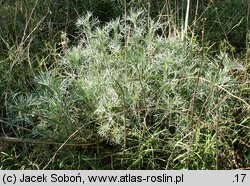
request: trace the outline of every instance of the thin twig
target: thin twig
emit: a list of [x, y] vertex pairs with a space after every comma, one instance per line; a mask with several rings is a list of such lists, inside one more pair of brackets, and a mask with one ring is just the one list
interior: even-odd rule
[[[250, 110], [250, 103], [247, 102], [243, 99], [239, 97], [228, 91], [228, 90], [217, 84], [204, 78], [200, 77], [200, 80], [210, 83], [215, 86], [222, 90], [228, 94], [232, 97], [242, 102], [247, 106], [247, 110]], [[193, 79], [198, 77], [192, 76], [190, 77], [182, 78], [179, 80]]]
[[208, 82], [214, 85], [220, 89], [224, 91], [232, 97], [233, 97], [244, 103], [247, 107], [247, 109], [250, 109], [250, 104], [248, 103], [243, 99], [233, 94], [221, 86], [214, 83], [204, 78], [200, 77], [201, 80]]
[[122, 95], [123, 105], [123, 115], [124, 119], [123, 121], [124, 123], [123, 122], [124, 126], [124, 152], [127, 148], [127, 131], [126, 116], [126, 104], [125, 95], [123, 90], [121, 86], [118, 81], [114, 79], [114, 81], [117, 85], [120, 90]]
[[80, 144], [76, 143], [58, 143], [50, 141], [37, 140], [33, 139], [13, 138], [15, 137], [0, 137], [0, 142], [17, 143], [26, 143], [33, 144], [50, 145], [58, 145], [62, 146], [61, 145], [69, 147], [73, 147], [86, 146], [91, 146], [95, 145], [101, 142], [89, 143], [78, 143]]
[[[53, 156], [45, 166], [44, 168], [43, 166], [43, 170], [47, 168], [52, 161], [53, 161], [57, 154], [67, 143], [71, 138], [86, 126], [87, 125], [83, 125], [80, 127], [71, 134], [60, 146], [56, 151]], [[86, 124], [90, 124], [97, 121], [98, 120], [94, 120], [92, 121], [91, 121], [88, 123]], [[100, 142], [96, 143], [97, 144]]]

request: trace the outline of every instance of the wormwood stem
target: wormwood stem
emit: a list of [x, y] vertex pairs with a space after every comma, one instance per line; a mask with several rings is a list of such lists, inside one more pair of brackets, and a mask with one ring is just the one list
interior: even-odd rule
[[115, 82], [120, 90], [122, 95], [123, 105], [123, 118], [124, 116], [123, 120], [124, 124], [123, 122], [124, 126], [124, 147], [123, 154], [125, 157], [125, 152], [127, 148], [127, 131], [126, 116], [126, 107], [125, 96], [123, 90], [118, 81], [114, 79]]
[[198, 15], [199, 1], [200, 0], [197, 0], [196, 5], [195, 15], [193, 23], [193, 29], [191, 39], [191, 41], [192, 43], [195, 36], [195, 32], [197, 28]]
[[[128, 47], [127, 24], [127, 4], [126, 0], [124, 0], [124, 8], [125, 14], [124, 12], [125, 19], [124, 17], [125, 23], [125, 30], [124, 34], [125, 46], [125, 66], [126, 64], [125, 71], [125, 80], [127, 84], [128, 78], [128, 62], [127, 57]], [[123, 98], [122, 97], [123, 101], [123, 107], [124, 122], [123, 120], [124, 124], [124, 141], [123, 158], [124, 156], [123, 160], [125, 157], [125, 153], [127, 146], [127, 132], [126, 117], [125, 98], [124, 93], [122, 89], [122, 88], [117, 81], [115, 81], [120, 89], [121, 89], [122, 94]], [[122, 162], [123, 164], [123, 161]]]
[[[206, 19], [204, 19], [206, 18], [202, 19], [203, 25], [202, 36], [202, 40], [201, 57], [201, 61], [199, 67], [197, 78], [197, 79], [193, 95], [191, 106], [191, 118], [190, 127], [191, 129], [194, 121], [194, 112], [195, 104], [197, 93], [198, 88], [200, 80], [201, 73], [203, 69], [204, 59], [204, 43], [205, 23]], [[191, 154], [193, 150], [192, 149], [193, 144], [194, 136], [196, 132], [192, 135], [191, 136], [191, 140], [190, 138], [191, 143], [190, 148], [191, 149], [189, 155], [190, 156], [190, 154]], [[198, 130], [200, 126], [197, 126], [195, 130], [196, 131]], [[190, 158], [189, 156], [188, 163], [189, 164], [190, 164], [190, 160], [191, 156]]]
[[128, 66], [127, 55], [128, 45], [127, 26], [127, 9], [126, 0], [124, 0], [124, 5], [125, 13], [124, 17], [125, 15], [124, 21], [125, 19], [125, 30], [124, 34], [125, 46], [125, 63], [126, 67], [125, 71], [126, 74], [125, 78], [126, 76], [126, 82], [128, 78]]

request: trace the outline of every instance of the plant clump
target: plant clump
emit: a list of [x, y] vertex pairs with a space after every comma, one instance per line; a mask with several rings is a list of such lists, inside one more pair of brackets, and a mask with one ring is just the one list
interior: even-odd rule
[[[79, 36], [79, 42], [76, 46], [69, 48], [66, 54], [56, 67], [36, 74], [32, 81], [33, 89], [29, 92], [16, 94], [6, 105], [6, 111], [9, 125], [20, 130], [19, 136], [26, 137], [52, 140], [58, 142], [62, 142], [66, 140], [75, 132], [69, 141], [77, 143], [89, 143], [102, 141], [100, 157], [112, 154], [115, 168], [121, 168], [119, 163], [121, 159], [125, 167], [129, 169], [179, 169], [183, 168], [206, 169], [231, 168], [235, 166], [229, 163], [236, 155], [231, 153], [235, 147], [234, 143], [249, 140], [249, 128], [244, 127], [248, 122], [233, 114], [240, 110], [244, 117], [249, 106], [245, 100], [241, 98], [241, 83], [234, 77], [235, 69], [239, 65], [237, 61], [230, 59], [225, 53], [221, 53], [215, 59], [203, 58], [196, 54], [191, 52], [191, 47], [179, 41], [177, 37], [164, 37], [164, 24], [145, 17], [144, 11], [131, 11], [127, 17], [118, 18], [103, 25], [89, 13], [78, 20], [77, 25]], [[250, 163], [249, 157], [245, 157], [245, 162], [239, 161], [238, 165], [243, 166]], [[236, 128], [246, 135], [240, 137], [232, 130]], [[94, 154], [83, 153], [90, 158]], [[242, 69], [238, 69], [237, 73], [241, 73]], [[29, 128], [28, 132], [21, 128]]]

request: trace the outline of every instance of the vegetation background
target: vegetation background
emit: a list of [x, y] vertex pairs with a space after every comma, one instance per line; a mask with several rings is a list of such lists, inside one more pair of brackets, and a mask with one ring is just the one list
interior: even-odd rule
[[[16, 0], [0, 0], [0, 165], [0, 169], [200, 169], [245, 169], [250, 167], [250, 83], [249, 79], [250, 31], [249, 20], [250, 4], [249, 0], [192, 0], [188, 10], [186, 0]], [[188, 27], [185, 32], [186, 22]]]

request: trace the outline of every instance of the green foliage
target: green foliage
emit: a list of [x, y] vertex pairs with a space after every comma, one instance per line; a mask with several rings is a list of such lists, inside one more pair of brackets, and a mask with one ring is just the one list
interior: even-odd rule
[[[59, 61], [51, 67], [40, 70], [24, 72], [23, 60], [16, 62], [9, 58], [12, 69], [6, 61], [1, 62], [1, 92], [1, 102], [5, 103], [1, 108], [1, 122], [4, 134], [21, 138], [63, 143], [80, 144], [99, 144], [79, 147], [72, 150], [62, 149], [54, 154], [57, 148], [50, 148], [43, 145], [28, 145], [11, 147], [3, 146], [1, 161], [1, 169], [40, 169], [46, 166], [53, 154], [57, 157], [45, 168], [52, 169], [198, 169], [229, 169], [250, 166], [249, 131], [249, 97], [242, 97], [244, 84], [241, 80], [245, 68], [237, 61], [231, 59], [223, 52], [214, 59], [203, 58], [192, 52], [191, 45], [185, 45], [179, 41], [177, 37], [165, 37], [161, 34], [165, 25], [148, 18], [142, 10], [136, 11], [131, 10], [126, 18], [121, 17], [103, 24], [90, 13], [78, 19], [76, 23], [79, 35], [78, 45], [69, 48]], [[17, 73], [21, 74], [22, 81], [17, 77]], [[18, 156], [25, 150], [25, 155]]]
[[[226, 50], [233, 55], [245, 52], [246, 48], [247, 18], [248, 2], [244, 0], [236, 0], [224, 1], [216, 0], [209, 4], [201, 4], [198, 12], [199, 15], [203, 15], [204, 18], [206, 18], [205, 25], [205, 42], [208, 46], [213, 45], [210, 50], [211, 53], [217, 53], [218, 50]], [[197, 25], [197, 31], [201, 33], [202, 29], [202, 22]], [[194, 19], [195, 14], [194, 10], [192, 14]], [[220, 46], [224, 44], [226, 46]]]
[[[0, 169], [84, 169], [227, 169], [250, 167], [249, 104], [250, 100], [249, 75], [249, 64], [229, 57], [227, 53], [241, 52], [245, 50], [247, 1], [214, 1], [211, 5], [202, 0], [198, 10], [198, 22], [194, 29], [196, 41], [185, 45], [179, 41], [178, 35], [184, 20], [186, 1], [171, 1], [160, 0], [156, 1], [140, 0], [123, 1], [113, 0], [67, 0], [63, 1], [39, 0], [16, 0], [12, 1], [0, 1], [0, 84], [0, 141], [4, 136], [15, 137], [16, 142], [27, 142], [14, 145], [5, 141], [0, 143]], [[202, 25], [201, 18], [206, 16], [205, 29], [205, 48], [200, 48]], [[190, 31], [194, 28], [195, 5], [193, 1], [189, 23]], [[62, 30], [69, 39], [69, 43], [62, 45]], [[206, 52], [212, 52], [213, 56], [209, 58]], [[126, 6], [128, 17], [123, 15]]]

